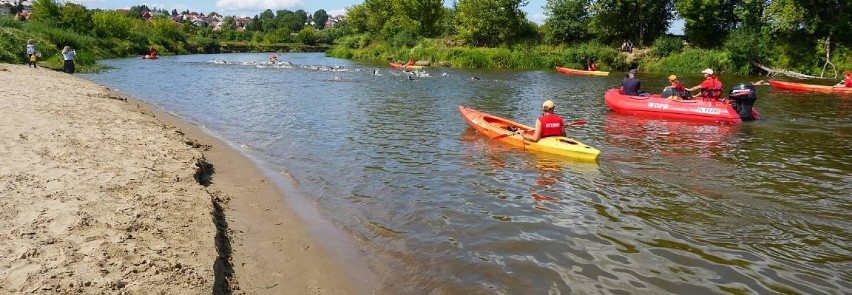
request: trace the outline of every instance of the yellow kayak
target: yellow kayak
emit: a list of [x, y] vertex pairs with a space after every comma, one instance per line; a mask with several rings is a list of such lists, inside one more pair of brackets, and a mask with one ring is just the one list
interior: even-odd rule
[[459, 106], [459, 109], [466, 122], [480, 133], [494, 140], [514, 146], [521, 147], [527, 150], [537, 151], [584, 160], [595, 160], [600, 153], [599, 150], [573, 139], [566, 137], [556, 136], [543, 138], [537, 142], [531, 142], [525, 139], [514, 130], [525, 132], [532, 132], [535, 128], [495, 116], [463, 106]]

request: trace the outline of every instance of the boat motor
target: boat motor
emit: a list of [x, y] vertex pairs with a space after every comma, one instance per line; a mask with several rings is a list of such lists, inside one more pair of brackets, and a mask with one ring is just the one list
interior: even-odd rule
[[743, 120], [752, 120], [756, 119], [752, 115], [753, 105], [757, 98], [756, 88], [751, 84], [739, 84], [739, 85], [732, 87], [729, 93], [729, 98], [733, 107], [738, 113]]

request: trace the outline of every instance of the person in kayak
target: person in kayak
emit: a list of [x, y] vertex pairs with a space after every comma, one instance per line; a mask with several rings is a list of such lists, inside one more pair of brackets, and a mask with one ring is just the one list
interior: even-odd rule
[[531, 136], [525, 133], [521, 133], [524, 139], [529, 141], [536, 142], [543, 138], [553, 136], [565, 136], [564, 121], [560, 116], [554, 114], [555, 108], [554, 101], [548, 100], [543, 103], [542, 107], [543, 115], [536, 120], [534, 132]]
[[691, 92], [698, 90], [701, 92], [695, 97], [701, 97], [705, 99], [720, 99], [722, 95], [723, 84], [714, 73], [713, 69], [708, 68], [702, 71], [706, 79], [700, 84], [694, 87], [687, 89]]
[[596, 65], [596, 63], [594, 59], [593, 59], [589, 61], [587, 68], [588, 71], [597, 71], [598, 69]]
[[852, 88], [852, 72], [848, 71], [844, 71], [843, 74], [845, 77], [845, 79], [836, 85], [834, 86], [837, 87], [848, 87]]
[[641, 96], [648, 96], [651, 95], [640, 90], [641, 86], [641, 81], [635, 78], [637, 71], [636, 69], [631, 69], [628, 73], [627, 77], [623, 79], [621, 89], [622, 94], [626, 95]]
[[405, 65], [410, 66], [414, 66], [416, 64], [417, 60], [418, 59], [414, 56], [412, 56]]
[[692, 98], [689, 93], [678, 79], [676, 75], [669, 75], [668, 79], [671, 85], [664, 88], [662, 92], [661, 97], [665, 98], [674, 99], [683, 99], [687, 100]]

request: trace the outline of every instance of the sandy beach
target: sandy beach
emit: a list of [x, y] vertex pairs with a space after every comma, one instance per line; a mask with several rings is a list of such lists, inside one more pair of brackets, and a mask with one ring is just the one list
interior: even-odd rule
[[307, 226], [285, 203], [281, 192], [251, 161], [226, 144], [179, 119], [89, 81], [43, 68], [32, 69], [22, 65], [0, 64], [0, 176], [0, 292], [6, 294], [358, 294], [354, 283], [320, 244], [309, 235]]

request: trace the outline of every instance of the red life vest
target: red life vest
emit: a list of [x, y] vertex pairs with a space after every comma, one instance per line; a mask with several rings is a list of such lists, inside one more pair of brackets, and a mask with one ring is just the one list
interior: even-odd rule
[[538, 119], [541, 123], [542, 130], [540, 138], [551, 136], [564, 136], [564, 120], [560, 117], [554, 114], [550, 113], [546, 113]]
[[723, 86], [721, 82], [718, 78], [712, 76], [707, 78], [704, 82], [701, 83], [701, 96], [705, 98], [713, 99], [717, 99], [721, 98]]

